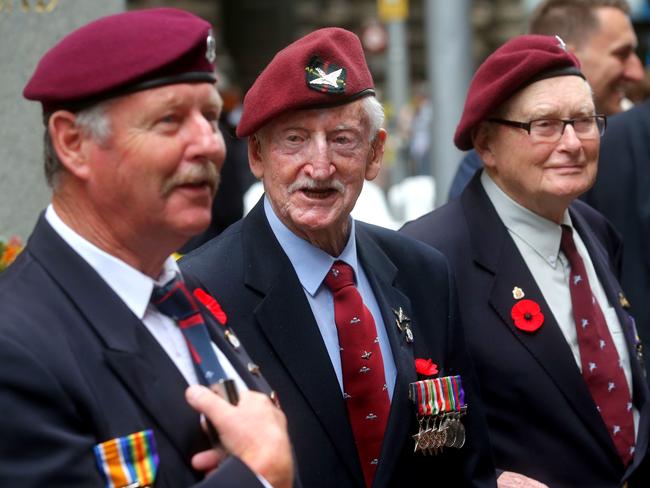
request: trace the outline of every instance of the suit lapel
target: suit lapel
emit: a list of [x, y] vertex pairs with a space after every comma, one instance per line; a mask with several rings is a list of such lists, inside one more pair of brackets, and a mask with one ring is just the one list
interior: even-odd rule
[[[373, 484], [374, 487], [388, 486], [400, 456], [395, 454], [403, 451], [405, 441], [409, 438], [409, 430], [413, 417], [413, 408], [408, 398], [408, 385], [417, 380], [412, 342], [408, 343], [395, 325], [395, 316], [393, 311], [401, 308], [408, 317], [412, 317], [410, 300], [394, 284], [398, 269], [365, 231], [362, 224], [357, 221], [357, 248], [360, 260], [367, 276], [380, 309], [389, 340], [397, 372], [389, 418], [383, 441], [379, 464]], [[417, 342], [417, 330], [413, 331]]]
[[187, 385], [181, 374], [157, 342], [139, 320], [89, 265], [64, 242], [41, 216], [29, 243], [30, 251], [75, 304], [104, 345], [106, 362], [129, 390], [134, 400], [150, 415], [185, 459], [206, 441], [200, 429], [198, 415], [185, 403], [184, 392]]
[[[304, 397], [332, 441], [333, 448], [339, 452], [342, 462], [361, 485], [363, 479], [354, 440], [339, 385], [313, 314], [293, 267], [274, 236], [264, 214], [261, 200], [245, 220], [243, 226], [244, 261], [247, 265], [244, 279], [245, 285], [264, 295], [253, 312], [262, 332], [274, 350], [278, 360]], [[261, 248], [266, 250], [264, 254], [257, 252]]]
[[[482, 187], [478, 176], [471, 181], [471, 187], [461, 198], [470, 233], [475, 262], [494, 276], [489, 298], [490, 306], [497, 312], [503, 323], [550, 377], [568, 402], [573, 408], [578, 418], [581, 418], [604, 447], [615, 454], [614, 447], [585, 383], [576, 364], [572, 353], [550, 309], [517, 248]], [[515, 301], [511, 293], [515, 286], [525, 289], [526, 297], [538, 303], [544, 316], [544, 324], [536, 332], [530, 333], [520, 330], [515, 326], [510, 314]]]

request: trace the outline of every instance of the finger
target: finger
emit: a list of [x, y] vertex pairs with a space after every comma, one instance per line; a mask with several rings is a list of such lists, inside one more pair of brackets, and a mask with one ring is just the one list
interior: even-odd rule
[[200, 385], [192, 385], [186, 389], [186, 399], [190, 405], [199, 412], [204, 414], [208, 419], [214, 423], [215, 417], [216, 415], [223, 416], [233, 408], [229, 403], [207, 388]]
[[221, 449], [211, 449], [197, 453], [193, 456], [191, 461], [194, 469], [204, 472], [211, 471], [217, 468], [226, 457], [226, 453]]

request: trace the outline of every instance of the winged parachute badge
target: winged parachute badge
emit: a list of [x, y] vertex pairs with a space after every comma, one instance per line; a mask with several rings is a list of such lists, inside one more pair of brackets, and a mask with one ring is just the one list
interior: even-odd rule
[[307, 86], [312, 89], [320, 92], [331, 93], [345, 93], [346, 79], [347, 74], [346, 69], [328, 61], [324, 61], [320, 58], [314, 55], [305, 69]]

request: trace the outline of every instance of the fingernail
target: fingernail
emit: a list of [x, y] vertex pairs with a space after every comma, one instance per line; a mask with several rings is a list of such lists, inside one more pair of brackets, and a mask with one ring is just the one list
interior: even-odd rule
[[197, 400], [204, 392], [204, 388], [200, 385], [191, 385], [187, 390], [187, 396], [188, 400], [193, 401]]

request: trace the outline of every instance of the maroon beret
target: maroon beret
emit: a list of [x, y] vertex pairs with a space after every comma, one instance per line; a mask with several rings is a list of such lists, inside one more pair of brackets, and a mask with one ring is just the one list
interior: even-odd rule
[[454, 143], [460, 150], [468, 150], [472, 148], [471, 133], [478, 123], [487, 118], [499, 107], [519, 90], [536, 81], [547, 78], [564, 75], [576, 75], [585, 78], [581, 72], [579, 62], [575, 56], [568, 51], [563, 41], [558, 36], [532, 35], [521, 35], [506, 42], [487, 58], [476, 72], [470, 84], [461, 119], [456, 129]]
[[45, 113], [61, 108], [74, 109], [84, 107], [113, 96], [163, 85], [182, 82], [216, 82], [214, 62], [215, 41], [208, 22], [188, 12], [170, 8], [158, 8], [125, 12], [98, 19], [72, 32], [62, 39], [43, 56], [23, 92], [25, 98], [41, 102]]
[[358, 36], [342, 28], [324, 28], [311, 33], [291, 44], [276, 54], [269, 64], [261, 73], [245, 96], [243, 107], [243, 114], [237, 128], [237, 135], [242, 138], [255, 132], [280, 114], [292, 110], [332, 106], [350, 102], [364, 96], [374, 95], [374, 85]]

